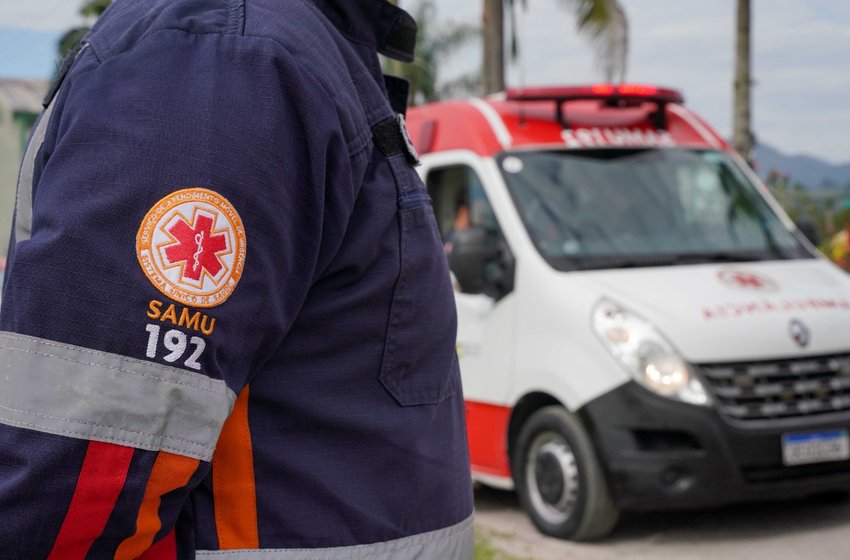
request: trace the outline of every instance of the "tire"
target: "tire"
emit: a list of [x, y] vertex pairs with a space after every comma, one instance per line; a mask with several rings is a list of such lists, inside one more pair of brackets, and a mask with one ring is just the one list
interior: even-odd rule
[[612, 531], [619, 517], [619, 511], [610, 496], [604, 474], [591, 441], [578, 418], [560, 406], [548, 406], [534, 413], [522, 427], [512, 457], [513, 475], [522, 506], [540, 532], [553, 537], [577, 541], [587, 541], [601, 538]]

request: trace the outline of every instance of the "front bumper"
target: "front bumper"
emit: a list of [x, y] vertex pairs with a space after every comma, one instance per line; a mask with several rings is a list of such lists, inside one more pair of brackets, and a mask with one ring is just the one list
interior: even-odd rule
[[634, 382], [630, 382], [588, 403], [579, 412], [593, 439], [605, 469], [614, 499], [621, 508], [635, 510], [702, 507], [745, 501], [757, 501], [790, 498], [835, 491], [850, 491], [850, 460], [786, 467], [782, 463], [781, 438], [784, 433], [812, 432], [850, 428], [850, 414], [799, 418], [752, 424], [734, 424], [713, 408], [686, 404], [657, 396]]

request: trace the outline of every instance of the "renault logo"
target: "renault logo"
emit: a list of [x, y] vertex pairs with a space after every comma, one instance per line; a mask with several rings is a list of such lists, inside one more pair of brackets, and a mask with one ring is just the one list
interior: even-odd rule
[[806, 347], [810, 340], [810, 333], [806, 325], [799, 320], [793, 319], [789, 325], [789, 334], [796, 344], [802, 348]]

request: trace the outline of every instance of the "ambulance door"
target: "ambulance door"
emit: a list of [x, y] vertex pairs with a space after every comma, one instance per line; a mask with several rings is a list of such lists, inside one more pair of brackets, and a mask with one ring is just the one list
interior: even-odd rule
[[509, 392], [514, 360], [515, 337], [514, 304], [511, 296], [513, 280], [513, 257], [503, 235], [485, 188], [486, 171], [474, 154], [460, 153], [454, 156], [447, 154], [436, 154], [423, 164], [422, 173], [432, 202], [447, 256], [452, 252], [455, 241], [461, 231], [476, 228], [499, 244], [499, 258], [484, 264], [487, 269], [482, 275], [492, 279], [496, 274], [502, 279], [473, 289], [462, 286], [456, 275], [452, 274], [458, 314], [458, 332], [457, 347], [466, 401], [495, 404], [505, 404]]

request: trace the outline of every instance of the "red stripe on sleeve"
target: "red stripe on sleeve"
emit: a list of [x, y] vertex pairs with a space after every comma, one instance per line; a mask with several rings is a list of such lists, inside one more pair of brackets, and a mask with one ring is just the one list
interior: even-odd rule
[[83, 560], [94, 542], [102, 533], [125, 482], [134, 450], [133, 448], [93, 441], [89, 443], [74, 493], [68, 510], [48, 560]]
[[172, 529], [167, 536], [154, 544], [137, 559], [139, 560], [176, 560], [177, 556], [175, 531]]

